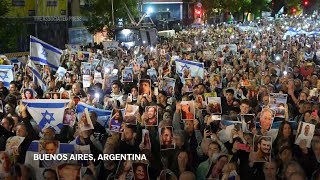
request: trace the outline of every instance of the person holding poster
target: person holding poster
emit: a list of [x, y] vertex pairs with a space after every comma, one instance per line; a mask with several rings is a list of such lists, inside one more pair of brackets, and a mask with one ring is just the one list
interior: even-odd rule
[[306, 147], [309, 148], [311, 147], [311, 141], [313, 137], [314, 133], [315, 125], [303, 122], [300, 122], [298, 130], [299, 130], [296, 137], [295, 144], [300, 145], [301, 143], [305, 143]]
[[144, 116], [145, 125], [148, 126], [154, 126], [158, 124], [158, 119], [157, 115], [158, 117], [157, 110], [157, 106], [147, 106], [146, 109]]

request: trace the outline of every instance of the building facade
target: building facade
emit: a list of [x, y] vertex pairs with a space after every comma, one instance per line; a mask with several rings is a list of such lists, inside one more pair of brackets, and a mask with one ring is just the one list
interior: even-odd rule
[[191, 24], [194, 20], [194, 9], [196, 1], [194, 0], [143, 0], [142, 2], [142, 6], [143, 12], [152, 11], [152, 13], [163, 12], [167, 11], [170, 12], [172, 20], [173, 19], [180, 20], [182, 23], [187, 24]]

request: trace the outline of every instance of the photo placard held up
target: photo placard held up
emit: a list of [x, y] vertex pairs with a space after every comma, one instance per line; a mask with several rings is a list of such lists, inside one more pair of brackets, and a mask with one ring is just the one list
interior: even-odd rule
[[272, 109], [275, 113], [274, 117], [286, 118], [285, 117], [285, 106], [287, 102], [287, 96], [289, 95], [285, 94], [275, 93], [271, 93], [269, 96], [269, 101], [270, 109]]
[[181, 119], [184, 120], [194, 120], [195, 118], [195, 106], [194, 101], [182, 101], [180, 105], [181, 105]]
[[253, 143], [254, 151], [251, 158], [253, 162], [268, 162], [271, 160], [272, 142], [272, 137], [270, 136], [265, 136], [255, 135], [254, 138]]
[[158, 132], [159, 133], [160, 145], [161, 150], [175, 149], [175, 143], [173, 137], [173, 127], [169, 126], [165, 126], [165, 127], [160, 128]]
[[172, 78], [164, 78], [163, 82], [164, 84], [163, 83], [163, 88], [162, 90], [166, 92], [168, 97], [170, 97], [174, 95], [175, 84], [176, 80]]
[[222, 113], [221, 98], [222, 97], [207, 97], [207, 107], [210, 112], [210, 113], [215, 114], [220, 114]]
[[255, 115], [253, 114], [242, 114], [244, 115], [240, 115], [242, 126], [243, 131], [247, 133], [252, 133], [252, 131], [255, 127], [256, 129], [255, 119]]
[[137, 119], [139, 111], [139, 106], [135, 105], [130, 105], [128, 103], [125, 109], [124, 120], [124, 122], [128, 124], [132, 124], [136, 125], [137, 123]]
[[145, 111], [145, 113], [143, 115], [143, 120], [145, 124], [145, 126], [157, 126], [158, 124], [158, 107], [156, 106], [146, 106]]
[[146, 96], [146, 95], [150, 96], [151, 94], [151, 80], [147, 79], [141, 79], [139, 83], [139, 95], [141, 95]]
[[125, 68], [122, 73], [122, 81], [125, 82], [133, 82], [133, 68], [131, 67], [125, 67]]
[[311, 142], [314, 135], [315, 127], [315, 125], [313, 124], [308, 123], [304, 122], [300, 122], [298, 127], [295, 142], [295, 144], [298, 145], [304, 144], [307, 148], [310, 148], [311, 146]]

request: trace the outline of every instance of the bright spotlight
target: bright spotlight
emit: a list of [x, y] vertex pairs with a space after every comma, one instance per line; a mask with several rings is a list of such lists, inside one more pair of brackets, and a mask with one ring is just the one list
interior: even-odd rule
[[147, 12], [149, 14], [153, 13], [153, 8], [152, 7], [148, 7]]

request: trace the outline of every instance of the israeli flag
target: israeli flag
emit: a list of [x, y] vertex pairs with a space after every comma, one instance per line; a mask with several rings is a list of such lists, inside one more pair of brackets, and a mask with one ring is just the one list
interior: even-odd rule
[[33, 79], [34, 83], [39, 85], [44, 92], [47, 91], [47, 87], [45, 82], [42, 77], [35, 65], [32, 61], [29, 61], [28, 66], [32, 72], [33, 74]]
[[[23, 164], [30, 165], [35, 171], [36, 179], [43, 179], [42, 172], [43, 172], [45, 168], [44, 167], [40, 168], [40, 161], [35, 159], [34, 157], [39, 154], [39, 141], [32, 141], [26, 153], [25, 163]], [[67, 156], [69, 156], [75, 152], [74, 144], [60, 143], [59, 144], [59, 150], [58, 154], [67, 154]], [[74, 163], [73, 161], [69, 160], [66, 162]], [[64, 163], [67, 161], [62, 161], [59, 163]], [[68, 159], [70, 159], [69, 157]]]
[[40, 129], [51, 127], [55, 129], [56, 133], [60, 133], [60, 129], [63, 125], [63, 121], [64, 111], [70, 101], [71, 100], [59, 99], [54, 99], [56, 100], [48, 99], [34, 99], [30, 100], [22, 100], [23, 104], [27, 105], [27, 109], [33, 118], [37, 123]]
[[57, 70], [60, 65], [60, 59], [63, 53], [63, 51], [55, 47], [36, 38], [32, 36], [30, 36], [30, 58], [33, 62], [44, 65], [47, 65], [54, 70]]
[[0, 81], [3, 82], [4, 86], [8, 88], [9, 88], [10, 82], [14, 80], [13, 71], [13, 65], [0, 65]]
[[97, 122], [101, 124], [104, 128], [108, 128], [108, 123], [112, 113], [112, 111], [108, 110], [107, 110], [96, 108], [92, 106], [86, 104], [82, 102], [79, 102], [78, 106], [77, 104], [76, 113], [78, 114], [78, 118], [81, 117], [83, 112], [84, 112], [85, 108], [87, 108], [89, 112], [94, 111], [97, 113], [98, 119], [97, 117]]
[[181, 60], [177, 60], [175, 61], [176, 65], [176, 71], [180, 77], [183, 77], [183, 74], [185, 70], [189, 70], [191, 74], [192, 77], [200, 76], [203, 80], [204, 72], [204, 64], [202, 63], [191, 61]]

